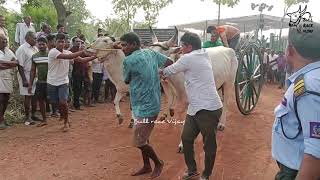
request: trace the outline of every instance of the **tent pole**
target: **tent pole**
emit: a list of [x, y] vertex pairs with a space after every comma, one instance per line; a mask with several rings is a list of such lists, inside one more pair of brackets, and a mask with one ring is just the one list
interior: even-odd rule
[[207, 41], [207, 32], [206, 31], [208, 27], [208, 20], [206, 20], [205, 23], [205, 27], [204, 31], [205, 37], [204, 35], [205, 39], [204, 41]]

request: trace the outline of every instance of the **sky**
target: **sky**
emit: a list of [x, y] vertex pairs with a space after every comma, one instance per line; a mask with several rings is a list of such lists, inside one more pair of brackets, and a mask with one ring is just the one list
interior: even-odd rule
[[[200, 0], [173, 0], [173, 3], [161, 10], [159, 15], [158, 20], [157, 28], [167, 28], [167, 27], [181, 24], [195, 22], [205, 20], [217, 19], [218, 10], [218, 6], [210, 0], [204, 0], [203, 2]], [[257, 3], [261, 3], [263, 2], [269, 5], [273, 5], [275, 7], [270, 11], [264, 11], [264, 14], [272, 15], [281, 17], [283, 14], [284, 3], [282, 2], [285, 0], [240, 0], [239, 4], [233, 8], [222, 6], [221, 11], [221, 18], [237, 17], [257, 14], [260, 13], [256, 10], [251, 10], [251, 2]], [[111, 16], [115, 16], [112, 7], [111, 0], [85, 0], [88, 10], [98, 19], [103, 20]], [[312, 14], [314, 20], [320, 21], [320, 12], [318, 8], [320, 7], [320, 0], [310, 0], [307, 10]], [[13, 2], [16, 0], [10, 0], [7, 6], [14, 9], [20, 8]], [[138, 21], [143, 21], [143, 13], [139, 10], [135, 20]], [[297, 10], [298, 6], [292, 6], [288, 12]]]
[[[172, 3], [160, 11], [157, 27], [160, 28], [164, 28], [175, 25], [206, 20], [217, 19], [218, 10], [218, 6], [210, 0], [204, 0], [204, 2], [197, 0], [173, 0], [173, 3]], [[230, 8], [226, 6], [222, 6], [221, 11], [221, 18], [237, 17], [257, 14], [260, 13], [256, 10], [251, 10], [251, 2], [257, 3], [261, 3], [263, 2], [269, 5], [273, 5], [274, 7], [270, 12], [264, 11], [265, 14], [277, 16], [283, 16], [283, 11], [284, 5], [283, 0], [240, 0], [239, 4], [233, 8]], [[111, 0], [85, 0], [87, 4], [87, 8], [90, 10], [93, 15], [100, 19], [105, 19], [107, 16], [114, 15], [112, 8]], [[318, 8], [320, 7], [320, 0], [311, 0], [308, 4], [308, 10], [312, 15], [315, 19], [320, 20], [320, 12]], [[139, 12], [135, 20], [139, 21], [143, 20], [143, 13]], [[297, 10], [298, 6], [292, 6], [289, 11], [293, 11]]]

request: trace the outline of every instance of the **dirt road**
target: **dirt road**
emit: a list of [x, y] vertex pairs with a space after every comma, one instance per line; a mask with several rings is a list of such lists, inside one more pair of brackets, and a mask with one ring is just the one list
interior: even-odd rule
[[[64, 134], [60, 129], [62, 123], [50, 118], [48, 126], [39, 128], [22, 125], [17, 125], [7, 130], [0, 132], [0, 180], [94, 180], [98, 179], [111, 180], [132, 180], [147, 179], [148, 175], [135, 178], [129, 176], [131, 172], [142, 165], [140, 152], [134, 148], [130, 147], [132, 139], [132, 130], [127, 128], [130, 117], [128, 100], [122, 103], [122, 109], [125, 114], [126, 122], [122, 126], [118, 126], [112, 104], [100, 104], [96, 107], [74, 112], [71, 116], [73, 124], [72, 130]], [[273, 178], [277, 168], [271, 157], [271, 128], [274, 120], [273, 109], [280, 102], [283, 90], [278, 90], [276, 85], [269, 85], [264, 87], [259, 103], [254, 112], [247, 116], [242, 116], [234, 104], [231, 108], [228, 117], [227, 127], [225, 131], [218, 134], [218, 150], [214, 171], [213, 180], [234, 180], [238, 179], [245, 180], [269, 180]], [[153, 133], [151, 141], [160, 157], [166, 164], [160, 180], [175, 180], [179, 178], [185, 169], [183, 156], [175, 153], [180, 139], [180, 125], [158, 124]], [[201, 135], [196, 144], [196, 153], [200, 172], [202, 169], [203, 160]]]

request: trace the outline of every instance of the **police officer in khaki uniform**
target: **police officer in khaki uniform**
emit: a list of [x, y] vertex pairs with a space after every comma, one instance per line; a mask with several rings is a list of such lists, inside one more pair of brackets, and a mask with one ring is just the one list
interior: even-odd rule
[[293, 67], [294, 72], [288, 79], [289, 86], [280, 104], [275, 109], [275, 120], [272, 131], [272, 156], [276, 161], [279, 167], [279, 171], [276, 175], [275, 180], [295, 180], [295, 178], [302, 180], [316, 180], [320, 179], [320, 24], [314, 23], [309, 29], [308, 33], [302, 30], [307, 26], [303, 26], [296, 28], [290, 28], [288, 37], [289, 43], [286, 52], [287, 60]]

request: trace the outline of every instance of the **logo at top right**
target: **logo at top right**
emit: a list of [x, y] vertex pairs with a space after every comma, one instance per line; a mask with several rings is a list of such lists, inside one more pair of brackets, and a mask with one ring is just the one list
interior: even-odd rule
[[300, 5], [298, 10], [294, 12], [290, 13], [286, 13], [288, 14], [286, 15], [290, 17], [289, 27], [296, 27], [298, 32], [301, 33], [312, 33], [313, 31], [313, 25], [312, 16], [310, 12], [307, 12], [307, 6], [306, 4], [304, 10], [301, 10], [301, 5]]

